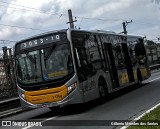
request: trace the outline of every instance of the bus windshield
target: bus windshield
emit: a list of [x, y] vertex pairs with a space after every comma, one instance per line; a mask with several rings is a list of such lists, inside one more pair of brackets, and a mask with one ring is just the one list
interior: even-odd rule
[[40, 49], [32, 51], [23, 51], [25, 52], [16, 56], [17, 71], [18, 77], [18, 82], [24, 83], [26, 84], [39, 82], [44, 81], [59, 79], [73, 72], [73, 65], [71, 56], [70, 45], [68, 44], [63, 44], [59, 45], [53, 44], [51, 47], [45, 48]]

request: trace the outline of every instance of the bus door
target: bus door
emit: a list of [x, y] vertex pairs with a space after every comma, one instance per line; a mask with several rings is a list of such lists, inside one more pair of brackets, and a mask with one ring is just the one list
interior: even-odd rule
[[118, 72], [116, 67], [113, 53], [112, 48], [112, 44], [110, 43], [104, 43], [104, 46], [107, 58], [108, 66], [110, 74], [112, 79], [113, 89], [117, 88], [121, 85], [119, 85]]
[[128, 48], [126, 43], [121, 43], [124, 56], [126, 67], [128, 75], [129, 81], [129, 83], [134, 82], [134, 76], [131, 62], [131, 59], [129, 55]]

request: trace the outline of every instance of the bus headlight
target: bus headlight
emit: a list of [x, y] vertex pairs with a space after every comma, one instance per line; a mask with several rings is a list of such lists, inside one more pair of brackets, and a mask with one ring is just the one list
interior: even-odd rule
[[23, 94], [21, 94], [22, 98], [25, 99], [25, 95]]
[[74, 83], [68, 87], [68, 94], [72, 92], [77, 86], [77, 82]]

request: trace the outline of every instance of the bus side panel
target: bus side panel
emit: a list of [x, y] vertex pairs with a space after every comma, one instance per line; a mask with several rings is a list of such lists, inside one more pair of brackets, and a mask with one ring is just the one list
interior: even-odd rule
[[150, 69], [144, 66], [142, 68], [141, 66], [140, 72], [141, 70], [142, 80], [146, 80], [147, 79], [151, 76]]
[[99, 97], [99, 90], [98, 88], [99, 78], [102, 77], [104, 78], [108, 92], [109, 93], [110, 93], [112, 89], [110, 76], [109, 72], [105, 72], [102, 70], [98, 70], [95, 76], [94, 76], [89, 79], [88, 80], [85, 86], [86, 90], [85, 88], [84, 93], [85, 102], [95, 99]]
[[128, 86], [129, 85], [129, 81], [128, 74], [126, 69], [122, 69], [124, 70], [118, 70], [118, 75], [120, 86]]

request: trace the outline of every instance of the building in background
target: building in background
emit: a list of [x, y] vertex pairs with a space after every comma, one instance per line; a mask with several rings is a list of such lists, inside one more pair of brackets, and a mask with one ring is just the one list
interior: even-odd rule
[[160, 63], [160, 43], [156, 43], [152, 41], [148, 40], [147, 41], [145, 45], [146, 50], [148, 58], [149, 64], [152, 65]]

